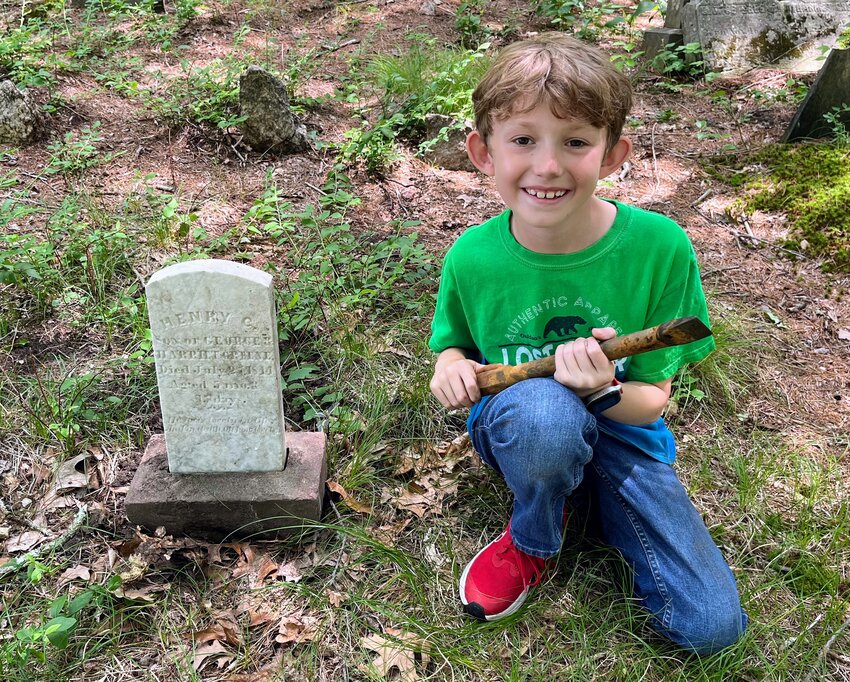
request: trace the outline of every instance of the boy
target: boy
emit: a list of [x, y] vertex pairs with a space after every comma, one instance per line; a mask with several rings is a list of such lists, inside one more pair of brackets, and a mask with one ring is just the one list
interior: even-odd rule
[[[472, 163], [492, 179], [508, 210], [463, 234], [446, 254], [429, 345], [438, 355], [430, 389], [446, 408], [472, 407], [467, 425], [475, 448], [484, 461], [503, 476], [514, 497], [513, 513], [505, 532], [482, 549], [462, 572], [459, 595], [466, 611], [479, 619], [495, 620], [514, 613], [544, 576], [561, 546], [567, 507], [585, 498], [603, 541], [620, 551], [634, 571], [634, 591], [659, 633], [692, 652], [713, 653], [737, 641], [747, 625], [733, 576], [671, 467], [675, 454], [674, 442], [661, 417], [670, 395], [672, 377], [681, 366], [705, 357], [713, 348], [712, 339], [610, 363], [598, 342], [691, 314], [708, 321], [693, 248], [681, 228], [665, 217], [594, 196], [597, 181], [618, 169], [630, 154], [632, 143], [620, 134], [631, 105], [630, 83], [601, 52], [577, 40], [553, 33], [516, 43], [502, 51], [473, 93], [476, 127], [466, 141]], [[557, 358], [554, 378], [528, 379], [482, 401], [475, 378], [486, 362], [516, 364], [553, 353]]]

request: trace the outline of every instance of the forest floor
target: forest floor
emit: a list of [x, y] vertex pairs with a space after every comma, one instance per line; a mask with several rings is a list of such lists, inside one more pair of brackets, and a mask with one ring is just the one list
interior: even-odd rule
[[[639, 609], [624, 595], [617, 558], [578, 543], [564, 551], [559, 570], [520, 614], [504, 623], [479, 625], [464, 618], [455, 597], [457, 576], [482, 543], [503, 530], [510, 504], [502, 482], [479, 465], [464, 435], [463, 415], [445, 413], [427, 393], [431, 357], [424, 345], [443, 252], [463, 231], [503, 210], [494, 185], [480, 174], [431, 166], [403, 136], [343, 158], [354, 131], [379, 117], [381, 93], [369, 65], [376, 55], [404, 55], [415, 44], [457, 45], [472, 34], [497, 46], [551, 24], [528, 3], [297, 0], [279, 5], [235, 0], [200, 5], [182, 1], [159, 17], [115, 3], [92, 11], [46, 3], [50, 40], [16, 11], [6, 11], [5, 71], [30, 80], [32, 95], [51, 110], [41, 140], [16, 149], [0, 146], [0, 216], [4, 230], [0, 266], [15, 274], [2, 281], [0, 467], [3, 482], [0, 563], [35, 552], [22, 570], [0, 575], [0, 678], [12, 680], [350, 680], [725, 679], [850, 680], [850, 275], [824, 271], [830, 259], [790, 245], [787, 215], [742, 208], [743, 189], [722, 182], [730, 156], [778, 142], [812, 76], [759, 67], [740, 75], [674, 80], [632, 64], [637, 98], [627, 132], [635, 142], [630, 168], [602, 184], [599, 194], [670, 216], [684, 227], [695, 246], [718, 340], [716, 360], [680, 376], [669, 416], [680, 445], [677, 469], [739, 581], [752, 626], [742, 641], [723, 655], [702, 659], [680, 653], [653, 635]], [[272, 272], [286, 287], [282, 342], [288, 427], [329, 430], [328, 524], [301, 542], [236, 541], [223, 545], [138, 530], [127, 522], [122, 504], [146, 441], [161, 428], [141, 283], [176, 258], [231, 258]], [[214, 80], [229, 61], [243, 65], [254, 60], [288, 78], [299, 117], [314, 137], [311, 151], [285, 156], [261, 155], [239, 144], [238, 126], [206, 126], [193, 109], [220, 106], [230, 85]], [[310, 243], [276, 238], [309, 213], [336, 230], [344, 250], [392, 243], [394, 261], [354, 291], [328, 288], [324, 297], [296, 287], [299, 270], [308, 268]], [[641, 27], [663, 23], [658, 13], [643, 14], [634, 25], [606, 29], [598, 3], [587, 3], [587, 37], [630, 59]], [[89, 511], [84, 526], [50, 553], [37, 553], [69, 527], [82, 505]], [[357, 259], [327, 256], [341, 273]], [[373, 173], [356, 160], [382, 154]], [[208, 69], [209, 83], [189, 77]]]

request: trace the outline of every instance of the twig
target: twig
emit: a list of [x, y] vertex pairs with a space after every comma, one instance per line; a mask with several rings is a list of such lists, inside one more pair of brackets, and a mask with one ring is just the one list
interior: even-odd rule
[[70, 526], [64, 533], [48, 543], [44, 544], [37, 548], [0, 566], [0, 578], [12, 573], [16, 572], [28, 564], [31, 560], [35, 560], [48, 553], [52, 552], [60, 547], [78, 531], [83, 524], [87, 516], [87, 506], [83, 505], [79, 510]]
[[[334, 585], [336, 576], [343, 557], [348, 537], [347, 533], [343, 535], [343, 540], [340, 549], [339, 555], [335, 564], [334, 569], [330, 578], [329, 584]], [[333, 500], [330, 500], [330, 505], [336, 515], [338, 521], [342, 523], [342, 518]]]
[[328, 54], [332, 53], [349, 46], [360, 43], [360, 39], [354, 38], [339, 44], [336, 46], [323, 45], [324, 50], [322, 54]]
[[829, 654], [831, 648], [834, 643], [842, 633], [842, 632], [850, 626], [850, 615], [848, 618], [836, 629], [819, 654], [816, 664], [812, 667], [808, 674], [804, 679], [804, 682], [810, 682], [813, 678], [816, 669], [820, 663], [824, 661]]

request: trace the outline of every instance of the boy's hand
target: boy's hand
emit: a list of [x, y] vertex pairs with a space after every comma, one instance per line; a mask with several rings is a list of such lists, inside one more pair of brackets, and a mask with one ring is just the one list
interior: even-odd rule
[[487, 366], [461, 356], [442, 356], [438, 359], [430, 385], [431, 391], [445, 408], [454, 409], [469, 407], [480, 400], [481, 396], [477, 381], [477, 373]]
[[606, 356], [598, 343], [615, 337], [617, 332], [611, 327], [591, 329], [592, 337], [576, 339], [559, 346], [555, 350], [556, 364], [555, 379], [560, 383], [570, 388], [580, 397], [585, 397], [610, 384], [616, 375], [613, 363]]

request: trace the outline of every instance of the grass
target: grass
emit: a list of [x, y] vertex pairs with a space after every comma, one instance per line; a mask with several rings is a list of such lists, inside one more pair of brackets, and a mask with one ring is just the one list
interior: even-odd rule
[[[628, 573], [616, 554], [578, 541], [564, 548], [558, 570], [519, 614], [500, 623], [478, 624], [461, 617], [456, 594], [458, 576], [471, 556], [505, 525], [510, 498], [498, 477], [484, 469], [463, 440], [463, 414], [446, 415], [428, 393], [431, 356], [425, 345], [439, 268], [439, 247], [420, 239], [416, 217], [365, 225], [369, 202], [357, 161], [385, 163], [385, 142], [402, 156], [414, 151], [423, 114], [437, 108], [459, 120], [468, 115], [468, 91], [487, 49], [465, 50], [436, 39], [425, 49], [380, 55], [365, 52], [347, 68], [348, 90], [340, 89], [330, 103], [352, 111], [349, 132], [318, 149], [324, 165], [313, 201], [281, 185], [273, 172], [253, 167], [233, 220], [217, 231], [203, 221], [197, 196], [188, 190], [158, 191], [133, 157], [110, 147], [96, 117], [73, 122], [17, 161], [15, 149], [0, 154], [0, 461], [3, 490], [0, 529], [14, 536], [46, 527], [55, 534], [69, 525], [79, 503], [88, 505], [88, 524], [61, 547], [0, 578], [0, 679], [9, 680], [384, 680], [400, 673], [382, 669], [370, 636], [382, 635], [401, 664], [427, 680], [770, 680], [841, 679], [850, 638], [846, 629], [850, 522], [845, 486], [850, 440], [805, 429], [797, 439], [764, 425], [761, 410], [787, 408], [767, 379], [785, 363], [771, 327], [752, 329], [752, 312], [737, 299], [711, 294], [718, 352], [677, 378], [674, 424], [680, 443], [678, 471], [738, 577], [751, 625], [746, 638], [726, 652], [706, 659], [684, 655], [655, 636], [629, 593]], [[326, 518], [299, 541], [211, 543], [135, 532], [123, 518], [123, 495], [146, 439], [160, 429], [142, 279], [164, 264], [199, 257], [231, 257], [267, 268], [277, 283], [285, 410], [293, 428], [328, 429], [330, 478], [338, 487]], [[56, 3], [0, 38], [0, 70], [28, 85], [50, 87], [48, 107], [75, 106], [59, 94], [65, 79], [98, 72], [93, 82], [112, 89], [151, 121], [168, 121], [176, 135], [190, 126], [227, 129], [234, 120], [232, 80], [247, 57], [267, 57], [268, 43], [251, 48], [237, 2], [204, 7], [182, 1], [164, 16], [110, 1], [76, 13]], [[237, 54], [227, 60], [179, 64], [188, 44], [215, 22], [231, 20]], [[93, 488], [57, 490], [56, 475], [63, 464], [82, 455]], [[573, 10], [590, 3], [540, 3], [596, 36], [604, 32], [605, 4], [583, 25]], [[180, 67], [156, 92], [140, 84], [152, 53]], [[474, 44], [485, 32], [475, 21], [484, 5], [466, 2], [459, 31]], [[281, 20], [280, 7], [251, 2], [251, 31]], [[104, 192], [104, 172], [121, 168], [137, 180], [133, 188]], [[222, 156], [208, 163], [228, 169], [218, 191], [242, 176]], [[352, 27], [370, 10], [356, 3], [343, 8]]]

